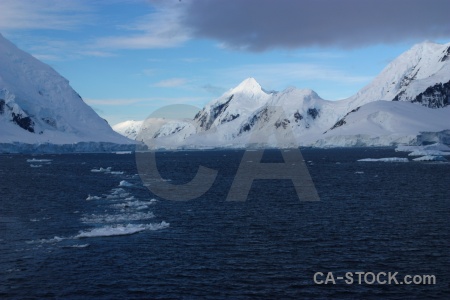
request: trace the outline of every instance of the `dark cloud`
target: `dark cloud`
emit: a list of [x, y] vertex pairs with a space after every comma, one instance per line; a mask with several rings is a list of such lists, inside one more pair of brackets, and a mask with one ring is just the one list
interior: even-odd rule
[[408, 40], [415, 40], [419, 41], [450, 37], [450, 0], [288, 0], [241, 0], [237, 1], [225, 0], [195, 0], [187, 4], [181, 21], [192, 33], [195, 37], [214, 39], [231, 48], [252, 51], [262, 51], [273, 48], [282, 48], [289, 49], [312, 46], [336, 46], [348, 48], [357, 47], [379, 43], [390, 43]]

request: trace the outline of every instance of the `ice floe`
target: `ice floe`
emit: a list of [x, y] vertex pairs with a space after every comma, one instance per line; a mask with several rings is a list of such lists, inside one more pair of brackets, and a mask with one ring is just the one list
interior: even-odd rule
[[359, 162], [407, 162], [409, 161], [408, 158], [393, 157], [390, 157], [386, 158], [378, 158], [376, 159], [372, 158], [368, 158], [356, 160]]
[[117, 175], [121, 175], [125, 173], [122, 171], [111, 171], [110, 174]]
[[50, 162], [53, 160], [51, 159], [38, 159], [34, 158], [33, 159], [29, 159], [25, 160], [29, 163], [46, 162]]
[[134, 185], [124, 180], [122, 180], [121, 182], [120, 180], [119, 186], [128, 187], [132, 186]]
[[81, 222], [86, 223], [93, 223], [97, 224], [102, 223], [113, 223], [129, 221], [136, 221], [155, 218], [154, 217], [156, 216], [151, 212], [144, 213], [142, 212], [137, 212], [139, 213], [123, 214], [104, 214], [100, 215], [92, 214], [81, 218]]
[[447, 159], [442, 156], [427, 155], [413, 159], [415, 161], [447, 161]]
[[415, 150], [407, 155], [412, 156], [424, 156], [428, 155], [433, 156], [439, 156], [450, 155], [450, 152], [446, 152], [438, 150], [427, 150], [423, 149], [421, 150], [417, 149], [419, 150]]
[[30, 167], [34, 168], [38, 168], [43, 166], [42, 165], [38, 165], [30, 164]]
[[98, 200], [103, 199], [101, 197], [97, 196], [91, 196], [90, 193], [86, 199], [87, 201], [94, 200]]
[[111, 172], [112, 167], [111, 169], [111, 167], [104, 168], [100, 167], [99, 169], [91, 169], [91, 172], [103, 172], [103, 173], [107, 172]]

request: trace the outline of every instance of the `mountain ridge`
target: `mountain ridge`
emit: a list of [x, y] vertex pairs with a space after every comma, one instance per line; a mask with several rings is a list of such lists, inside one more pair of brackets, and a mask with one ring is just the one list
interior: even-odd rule
[[[450, 43], [444, 45], [426, 42], [414, 46], [387, 65], [373, 81], [349, 98], [337, 101], [324, 100], [314, 91], [307, 89], [288, 88], [279, 92], [266, 92], [253, 77], [247, 78], [234, 88], [206, 104], [193, 119], [196, 129], [192, 135], [184, 134], [182, 129], [176, 133], [186, 135], [178, 145], [164, 142], [168, 140], [160, 139], [151, 143], [154, 145], [160, 142], [163, 147], [196, 147], [196, 143], [210, 147], [244, 146], [248, 141], [248, 136], [256, 131], [271, 131], [275, 129], [280, 136], [286, 135], [286, 130], [293, 130], [298, 145], [318, 145], [317, 141], [335, 134], [352, 125], [346, 117], [361, 114], [360, 108], [375, 101], [386, 101], [379, 108], [386, 112], [392, 108], [394, 116], [400, 107], [407, 109], [407, 105], [385, 104], [394, 102], [411, 103], [432, 109], [441, 109], [450, 105]], [[442, 125], [434, 126], [434, 130], [450, 129], [450, 124], [441, 118]], [[414, 127], [416, 136], [422, 129], [430, 131], [426, 124], [427, 120], [422, 120], [423, 126]], [[409, 132], [406, 140], [413, 142], [413, 133]], [[406, 119], [399, 111], [398, 118]], [[394, 134], [387, 130], [383, 134]], [[264, 140], [264, 134], [258, 135]], [[276, 108], [281, 107], [283, 112]]]

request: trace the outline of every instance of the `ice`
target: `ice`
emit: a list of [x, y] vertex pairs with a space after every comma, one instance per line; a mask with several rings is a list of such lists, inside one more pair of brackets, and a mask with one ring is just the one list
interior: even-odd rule
[[111, 171], [110, 174], [117, 175], [121, 175], [125, 173], [122, 171]]
[[122, 180], [121, 182], [120, 180], [119, 186], [129, 187], [134, 185], [124, 180]]
[[76, 238], [101, 237], [128, 235], [137, 233], [146, 230], [158, 230], [163, 229], [169, 227], [169, 223], [162, 221], [161, 223], [145, 224], [131, 224], [123, 225], [107, 226], [96, 228], [86, 231], [82, 231], [74, 237]]
[[43, 166], [42, 165], [38, 165], [30, 164], [30, 167], [34, 168], [38, 168]]
[[[155, 202], [149, 201], [141, 201], [138, 200], [134, 201], [128, 201], [124, 203], [121, 203], [113, 205], [113, 207], [121, 209], [128, 208], [136, 208], [145, 206], [148, 207], [148, 204], [152, 204]], [[141, 207], [140, 209], [142, 209]]]
[[73, 245], [67, 246], [63, 246], [63, 248], [86, 248], [90, 246], [90, 244], [75, 244]]
[[437, 156], [450, 155], [450, 152], [446, 152], [438, 150], [428, 150], [422, 149], [424, 150], [416, 150], [410, 153], [409, 156], [424, 156], [428, 155], [433, 156]]
[[409, 161], [408, 158], [390, 157], [388, 158], [382, 158], [376, 159], [370, 158], [360, 159], [356, 161], [363, 162], [407, 162]]
[[34, 159], [27, 159], [27, 162], [30, 163], [45, 162], [50, 162], [53, 160], [51, 159], [38, 159], [32, 158]]
[[63, 240], [67, 239], [67, 238], [55, 236], [55, 237], [48, 239], [42, 239], [30, 241], [25, 242], [28, 244], [34, 244], [41, 243], [39, 244], [50, 243], [57, 243], [62, 241]]
[[364, 174], [364, 172], [362, 171], [356, 171], [355, 174]]
[[107, 167], [106, 169], [101, 167], [98, 169], [92, 169], [91, 172], [111, 172], [111, 167]]
[[442, 156], [441, 156], [426, 155], [421, 157], [413, 159], [415, 161], [447, 161], [447, 159]]
[[94, 200], [99, 200], [102, 198], [97, 196], [91, 196], [90, 193], [86, 199], [87, 201]]
[[145, 213], [139, 212], [138, 213], [126, 214], [118, 214], [114, 215], [108, 214], [98, 215], [94, 214], [86, 216], [82, 218], [81, 217], [81, 222], [86, 223], [112, 223], [128, 221], [135, 221], [149, 219], [156, 217], [155, 216], [152, 212]]
[[132, 151], [119, 151], [115, 152], [115, 154], [120, 154], [118, 155], [123, 154], [132, 154]]

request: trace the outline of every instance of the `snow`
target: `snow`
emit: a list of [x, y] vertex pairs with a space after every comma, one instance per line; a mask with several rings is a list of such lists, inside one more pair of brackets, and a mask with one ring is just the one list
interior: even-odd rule
[[407, 162], [409, 161], [408, 158], [390, 157], [388, 158], [377, 158], [379, 159], [370, 158], [360, 159], [356, 161], [360, 162]]

